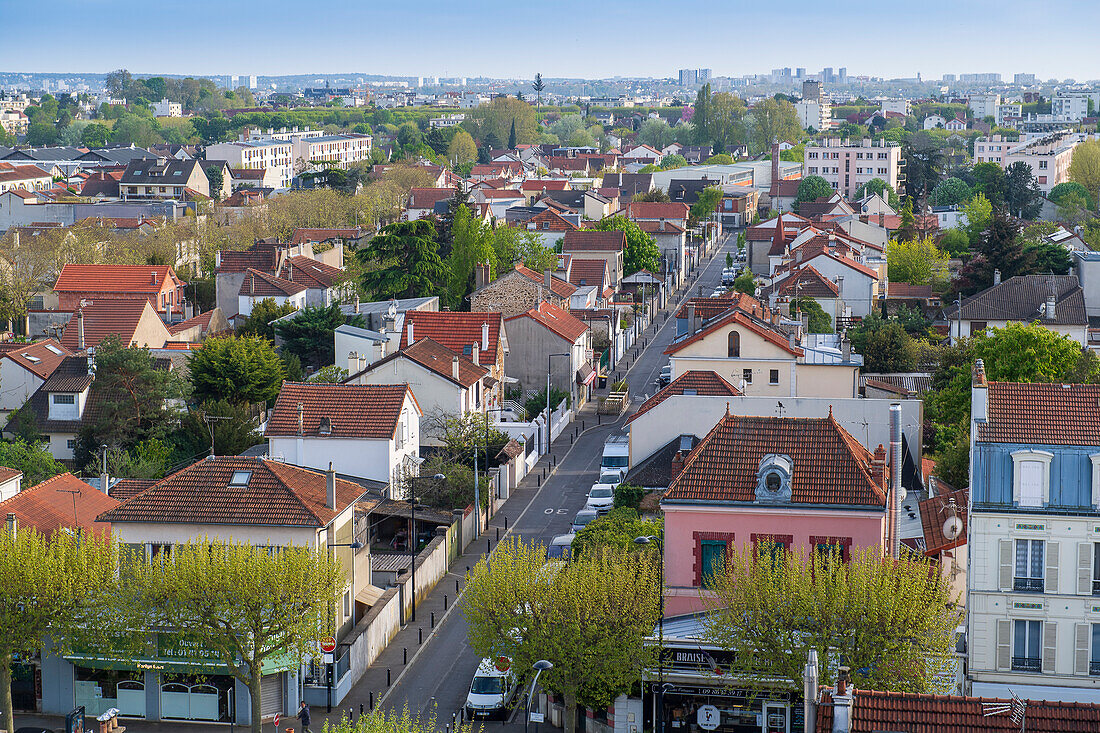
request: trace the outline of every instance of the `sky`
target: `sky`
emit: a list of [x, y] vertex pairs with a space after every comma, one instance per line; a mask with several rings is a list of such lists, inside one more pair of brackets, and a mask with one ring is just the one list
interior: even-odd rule
[[537, 71], [548, 77], [674, 76], [679, 68], [711, 68], [715, 75], [739, 76], [789, 66], [815, 73], [825, 66], [848, 68], [850, 75], [939, 78], [943, 73], [999, 72], [1010, 80], [1013, 73], [1030, 72], [1044, 78], [1100, 79], [1096, 32], [1100, 19], [1100, 2], [1072, 0], [1025, 1], [1019, 0], [920, 0], [916, 2], [789, 0], [784, 2], [672, 0], [559, 0], [553, 3], [516, 0], [416, 0], [336, 0], [242, 2], [231, 0], [0, 0], [0, 72], [104, 72], [123, 67], [135, 73], [276, 75], [322, 73], [529, 78]]

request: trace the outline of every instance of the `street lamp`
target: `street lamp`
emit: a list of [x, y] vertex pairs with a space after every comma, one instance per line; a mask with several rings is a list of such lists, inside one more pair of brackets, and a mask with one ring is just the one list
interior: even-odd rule
[[[475, 540], [480, 534], [480, 500], [479, 487], [478, 464], [478, 447], [476, 443], [473, 447], [474, 459], [474, 479], [475, 501]], [[488, 473], [488, 457], [487, 453], [488, 427], [488, 412], [503, 412], [505, 408], [487, 408], [484, 410], [485, 432], [485, 442], [486, 453], [485, 468]], [[441, 473], [436, 476], [442, 476]]]
[[571, 353], [552, 353], [547, 355], [548, 362], [546, 394], [546, 453], [548, 454], [550, 450], [551, 436], [551, 400], [550, 396], [551, 390], [551, 360], [555, 357], [560, 357], [571, 358]]
[[532, 667], [536, 672], [530, 689], [527, 696], [527, 707], [525, 723], [525, 733], [528, 731], [531, 714], [531, 702], [537, 683], [538, 679], [542, 672], [553, 668], [553, 664], [546, 660], [538, 660]]
[[648, 536], [641, 536], [634, 539], [635, 543], [643, 547], [652, 544], [656, 546], [659, 556], [660, 615], [658, 625], [659, 634], [658, 663], [658, 682], [657, 716], [655, 728], [657, 733], [664, 733], [664, 720], [663, 697], [665, 689], [663, 670], [663, 632], [664, 608], [663, 549], [663, 544], [658, 536], [652, 535]]
[[[354, 571], [355, 561], [354, 552], [362, 548], [363, 544], [357, 541], [349, 543], [332, 543], [328, 544], [328, 550], [330, 554], [330, 558], [334, 558], [334, 549], [338, 547], [350, 548], [353, 552], [351, 566], [351, 608], [353, 627], [355, 623], [355, 590]], [[333, 676], [333, 670], [334, 662], [328, 662], [326, 671], [327, 691], [327, 704], [328, 712], [331, 712], [332, 702]]]
[[[410, 560], [410, 575], [411, 605], [410, 622], [415, 622], [416, 604], [415, 569], [416, 556], [418, 549], [418, 536], [416, 531], [415, 518], [415, 512], [418, 507], [415, 495], [410, 494], [409, 500], [411, 513], [411, 521], [409, 542]], [[437, 481], [443, 481], [447, 478], [444, 474], [438, 473], [431, 478]]]

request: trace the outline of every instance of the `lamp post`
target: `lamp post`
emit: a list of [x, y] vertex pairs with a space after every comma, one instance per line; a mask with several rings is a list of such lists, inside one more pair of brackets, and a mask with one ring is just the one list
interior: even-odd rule
[[[474, 448], [475, 508], [475, 538], [480, 535], [480, 507], [479, 480], [477, 468], [478, 448], [475, 443]], [[484, 443], [486, 450], [485, 464], [486, 472], [488, 472], [488, 463], [487, 446], [488, 436], [488, 412], [503, 412], [505, 408], [486, 408], [484, 411]], [[487, 516], [487, 525], [488, 523], [488, 514]]]
[[525, 733], [528, 733], [531, 714], [531, 702], [537, 683], [538, 679], [542, 672], [553, 668], [553, 664], [546, 660], [538, 660], [532, 667], [536, 672], [530, 689], [527, 696], [527, 706], [525, 724]]
[[552, 353], [547, 355], [548, 362], [546, 394], [546, 453], [548, 454], [550, 450], [551, 436], [551, 400], [550, 396], [551, 390], [551, 382], [552, 358], [557, 357], [564, 357], [568, 358], [572, 355], [568, 353]]
[[[354, 626], [355, 593], [354, 570], [355, 561], [354, 552], [362, 548], [363, 544], [357, 541], [349, 543], [329, 543], [328, 548], [331, 558], [334, 558], [334, 549], [338, 547], [350, 548], [353, 552], [351, 566], [351, 611], [353, 624]], [[327, 704], [328, 712], [331, 712], [332, 704], [333, 676], [333, 670], [334, 662], [330, 662], [326, 665], [327, 699]]]
[[663, 555], [663, 544], [659, 537], [651, 535], [638, 537], [633, 541], [640, 546], [656, 545], [659, 556], [660, 617], [658, 623], [659, 637], [658, 660], [658, 679], [657, 714], [655, 722], [656, 733], [664, 733], [664, 721], [663, 698], [665, 689], [663, 670], [663, 636], [664, 604]]
[[[415, 567], [415, 561], [418, 548], [418, 536], [416, 531], [415, 516], [415, 512], [418, 507], [415, 495], [411, 492], [409, 499], [411, 514], [411, 521], [409, 542], [410, 560], [410, 576], [411, 605], [410, 622], [415, 622], [416, 606]], [[440, 473], [435, 475], [431, 478], [437, 481], [441, 481], [446, 480], [446, 476]], [[476, 468], [475, 470], [475, 480], [476, 478]]]

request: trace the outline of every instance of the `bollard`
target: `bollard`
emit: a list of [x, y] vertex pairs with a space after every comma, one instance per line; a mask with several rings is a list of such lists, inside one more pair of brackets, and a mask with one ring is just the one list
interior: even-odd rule
[[407, 647], [406, 647], [404, 648], [403, 649], [403, 665], [407, 665]]
[[422, 627], [418, 627], [418, 645], [422, 645], [423, 641]]
[[[364, 713], [364, 705], [360, 702], [359, 709], [359, 714], [361, 717]], [[373, 691], [371, 691], [370, 696], [371, 702], [371, 706], [373, 709]]]
[[491, 554], [491, 539], [487, 539], [487, 554]]
[[574, 436], [572, 433], [570, 436], [570, 444], [573, 445], [574, 441]]
[[583, 431], [585, 428], [584, 429], [585, 423], [583, 419], [582, 418], [581, 430]]
[[455, 578], [455, 590], [456, 594], [459, 592], [460, 588], [459, 583], [459, 579]]
[[541, 487], [542, 475], [541, 477], [541, 474], [537, 476], [537, 487]]
[[386, 674], [386, 684], [387, 688], [389, 688], [391, 684], [391, 670], [387, 667]]
[[434, 630], [435, 622], [435, 614], [433, 610], [430, 614], [430, 628]]
[[496, 528], [496, 538], [499, 542], [500, 536], [500, 531], [501, 529], [498, 525]]
[[[373, 712], [374, 708], [374, 691], [372, 690], [369, 694], [369, 710]], [[362, 718], [362, 713], [361, 716]]]
[[445, 593], [444, 598], [444, 610], [445, 612], [448, 608], [448, 597]]

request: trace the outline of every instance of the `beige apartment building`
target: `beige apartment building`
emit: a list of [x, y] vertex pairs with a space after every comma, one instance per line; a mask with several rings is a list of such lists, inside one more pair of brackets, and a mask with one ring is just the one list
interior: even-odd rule
[[875, 178], [882, 179], [898, 192], [903, 193], [905, 179], [900, 144], [883, 140], [875, 141], [865, 138], [857, 142], [836, 138], [829, 138], [818, 144], [807, 144], [805, 151], [805, 174], [821, 176], [835, 189], [851, 200], [859, 186]]

